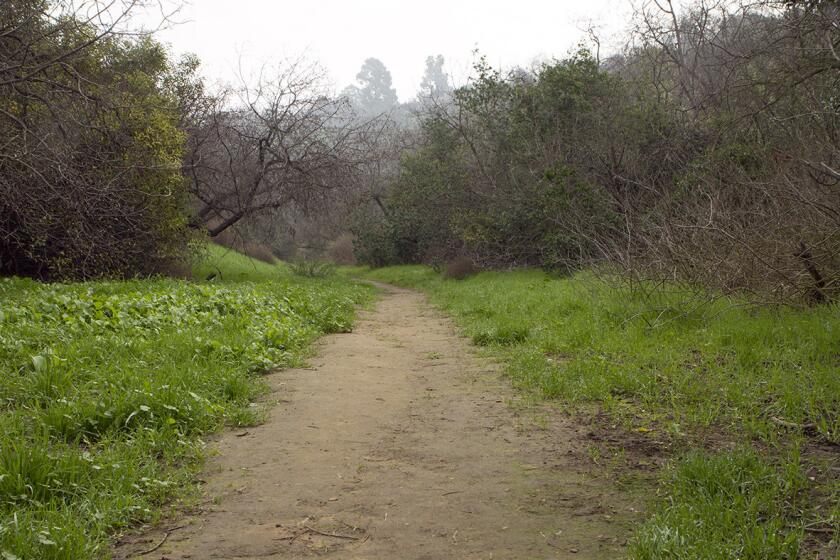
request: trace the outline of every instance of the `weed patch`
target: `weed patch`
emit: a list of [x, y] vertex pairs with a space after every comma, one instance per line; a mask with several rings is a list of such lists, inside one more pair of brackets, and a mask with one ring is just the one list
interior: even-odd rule
[[279, 267], [251, 261], [233, 253], [212, 266], [221, 272], [216, 282], [195, 284], [171, 279], [48, 285], [20, 279], [0, 279], [0, 501], [0, 558], [78, 559], [106, 557], [108, 536], [121, 528], [159, 517], [162, 506], [182, 495], [201, 459], [204, 435], [225, 426], [255, 420], [250, 402], [263, 390], [258, 375], [273, 369], [300, 364], [310, 342], [322, 334], [349, 330], [356, 304], [366, 299], [370, 290], [336, 278], [329, 280], [298, 279]]

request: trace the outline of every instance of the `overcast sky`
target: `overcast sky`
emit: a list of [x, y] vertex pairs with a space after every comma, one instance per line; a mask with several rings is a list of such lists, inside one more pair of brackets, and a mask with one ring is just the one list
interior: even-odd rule
[[415, 96], [423, 71], [426, 55], [443, 54], [456, 85], [464, 82], [477, 47], [495, 66], [529, 65], [533, 60], [564, 56], [585, 37], [585, 29], [593, 24], [599, 27], [604, 43], [616, 45], [620, 38], [619, 33], [629, 25], [630, 0], [432, 0], [409, 2], [390, 0], [191, 0], [176, 17], [181, 23], [161, 32], [157, 38], [171, 45], [174, 53], [193, 52], [203, 60], [205, 75], [212, 80], [233, 81], [240, 56], [251, 68], [287, 57], [295, 58], [304, 53], [326, 68], [338, 90], [352, 83], [364, 59], [374, 57], [381, 59], [391, 72], [400, 100], [405, 101]]

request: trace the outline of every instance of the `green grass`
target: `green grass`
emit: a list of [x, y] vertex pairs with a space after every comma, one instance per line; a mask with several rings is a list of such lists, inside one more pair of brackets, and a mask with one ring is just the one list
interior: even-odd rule
[[365, 272], [367, 277], [427, 291], [439, 307], [451, 314], [473, 341], [499, 357], [516, 387], [547, 399], [557, 399], [584, 412], [594, 407], [607, 413], [623, 432], [667, 442], [674, 451], [648, 522], [639, 529], [629, 548], [634, 558], [796, 558], [799, 551], [819, 545], [805, 528], [819, 528], [826, 542], [840, 521], [840, 490], [826, 455], [810, 451], [834, 446], [834, 470], [840, 440], [840, 309], [837, 305], [808, 309], [747, 307], [732, 299], [721, 298], [698, 303], [694, 294], [661, 290], [649, 295], [608, 285], [587, 274], [561, 279], [536, 271], [486, 272], [461, 281], [444, 279], [426, 267], [395, 267]]
[[282, 263], [273, 265], [248, 257], [241, 253], [213, 243], [208, 243], [203, 251], [202, 258], [193, 268], [193, 275], [198, 280], [205, 280], [211, 275], [215, 275], [214, 281], [230, 282], [249, 281], [257, 282], [264, 281], [273, 281], [286, 270], [286, 265]]
[[663, 486], [666, 501], [659, 505], [651, 519], [639, 529], [631, 545], [633, 558], [648, 560], [663, 558], [708, 559], [739, 558], [799, 558], [804, 531], [802, 526], [789, 526], [788, 521], [799, 517], [797, 508], [806, 478], [800, 468], [778, 469], [764, 457], [749, 449], [711, 455], [698, 452], [688, 453], [668, 469]]
[[271, 369], [301, 364], [309, 343], [322, 334], [349, 330], [357, 304], [369, 298], [370, 290], [341, 279], [299, 279], [280, 266], [267, 265], [213, 246], [197, 274], [211, 268], [222, 273], [214, 282], [190, 282], [168, 279], [45, 285], [22, 279], [0, 279], [0, 544], [0, 559], [79, 559], [108, 557], [108, 539], [113, 533], [141, 522], [154, 521], [174, 499], [185, 497], [202, 456], [202, 437], [227, 425], [243, 425], [257, 421], [260, 409], [250, 404], [264, 389], [259, 376]]

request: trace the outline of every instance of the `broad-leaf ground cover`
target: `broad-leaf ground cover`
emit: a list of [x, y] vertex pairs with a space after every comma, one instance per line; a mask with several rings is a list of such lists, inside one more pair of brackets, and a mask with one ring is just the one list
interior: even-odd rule
[[218, 272], [215, 282], [191, 282], [168, 279], [45, 285], [24, 279], [0, 279], [0, 491], [0, 557], [4, 560], [41, 558], [74, 560], [108, 557], [108, 536], [120, 528], [155, 519], [172, 499], [184, 496], [202, 455], [204, 435], [228, 425], [245, 425], [257, 421], [261, 409], [251, 403], [263, 390], [259, 374], [302, 363], [309, 343], [322, 334], [350, 330], [356, 305], [368, 298], [369, 289], [338, 278], [300, 279], [279, 266], [266, 265], [213, 247], [195, 276], [205, 278], [207, 269]]

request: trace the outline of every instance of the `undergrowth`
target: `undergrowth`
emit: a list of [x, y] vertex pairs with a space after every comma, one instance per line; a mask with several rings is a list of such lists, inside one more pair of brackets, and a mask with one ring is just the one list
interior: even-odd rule
[[626, 433], [665, 443], [671, 466], [666, 468], [647, 523], [639, 528], [628, 547], [634, 558], [784, 559], [837, 551], [840, 497], [837, 475], [840, 416], [840, 310], [835, 304], [809, 309], [745, 306], [730, 298], [700, 299], [678, 290], [645, 292], [618, 288], [584, 273], [562, 279], [536, 271], [487, 272], [459, 281], [445, 280], [429, 268], [408, 266], [379, 269], [365, 273], [368, 277], [428, 292], [436, 304], [452, 315], [477, 345], [486, 347], [502, 361], [513, 383], [521, 389], [583, 409], [595, 405]]
[[254, 423], [259, 413], [251, 401], [263, 391], [260, 373], [301, 363], [309, 343], [322, 334], [349, 330], [356, 304], [365, 299], [370, 290], [343, 280], [301, 280], [281, 268], [213, 248], [203, 267], [218, 271], [214, 282], [193, 283], [168, 279], [44, 285], [23, 279], [0, 279], [0, 520], [0, 559], [78, 559], [109, 557], [108, 536], [138, 522], [153, 521], [173, 499], [183, 495], [203, 453], [202, 436], [224, 426]]

